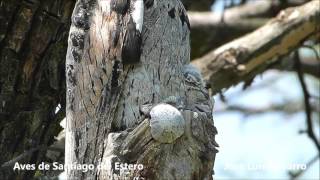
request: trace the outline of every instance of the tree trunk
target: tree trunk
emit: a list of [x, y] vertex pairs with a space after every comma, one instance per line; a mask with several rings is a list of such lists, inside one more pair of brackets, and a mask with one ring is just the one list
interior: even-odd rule
[[26, 153], [18, 162], [23, 163], [34, 164], [44, 160], [45, 151], [45, 147], [52, 143], [52, 142], [61, 129], [59, 125], [59, 120], [63, 119], [64, 107], [57, 113], [54, 112], [58, 104], [64, 105], [65, 98], [64, 95], [65, 90], [64, 75], [64, 54], [66, 53], [69, 24], [69, 20], [74, 4], [73, 0], [55, 0], [31, 1], [1, 0], [0, 5], [0, 153], [0, 165], [1, 163], [0, 179], [31, 179], [36, 171], [13, 171], [14, 162], [12, 160], [28, 150], [33, 149], [30, 153]]
[[[78, 0], [73, 13], [66, 64], [67, 84], [67, 117], [66, 140], [66, 165], [87, 164], [93, 164], [95, 169], [84, 173], [70, 166], [67, 170], [68, 179], [121, 179], [137, 177], [147, 179], [212, 179], [213, 165], [216, 152], [214, 139], [216, 132], [212, 118], [212, 110], [213, 106], [208, 93], [204, 86], [199, 72], [190, 65], [189, 25], [185, 10], [181, 2], [177, 0], [164, 0], [150, 1], [145, 5], [143, 22], [141, 56], [138, 63], [125, 63], [124, 58], [121, 54], [126, 32], [127, 14], [119, 16], [115, 11], [109, 11], [105, 6], [108, 1], [100, 1], [96, 3], [92, 1]], [[123, 168], [118, 169], [117, 165], [123, 163], [140, 165], [139, 168], [129, 170]]]

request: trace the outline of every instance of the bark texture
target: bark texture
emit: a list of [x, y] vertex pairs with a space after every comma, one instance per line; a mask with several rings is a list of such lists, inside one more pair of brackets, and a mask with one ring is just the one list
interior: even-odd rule
[[[6, 162], [33, 148], [36, 149], [19, 160], [20, 164], [26, 162], [32, 164], [44, 160], [45, 150], [37, 150], [52, 143], [54, 136], [58, 134], [60, 130], [59, 123], [64, 113], [64, 106], [56, 115], [55, 110], [59, 103], [63, 105], [65, 100], [64, 93], [65, 89], [64, 62], [67, 45], [67, 41], [69, 26], [69, 18], [71, 15], [74, 4], [73, 0], [54, 0], [32, 1], [2, 0], [0, 3], [0, 153], [0, 164], [2, 165]], [[35, 171], [28, 171], [12, 172], [13, 165], [6, 167], [1, 166], [0, 179], [29, 179], [34, 176]]]
[[243, 37], [226, 44], [202, 57], [193, 61], [193, 64], [201, 69], [205, 79], [211, 86], [213, 94], [238, 83], [241, 81], [250, 81], [254, 76], [263, 71], [273, 63], [302, 45], [302, 43], [308, 39], [318, 39], [320, 30], [320, 1], [315, 0], [295, 8], [289, 8], [280, 12], [278, 16], [268, 22], [267, 24], [253, 32]]
[[[94, 164], [96, 168], [100, 165], [107, 168], [103, 170], [96, 169], [85, 173], [74, 170], [67, 170], [68, 179], [120, 179], [138, 177], [149, 179], [212, 179], [213, 165], [216, 151], [214, 137], [217, 132], [213, 124], [212, 115], [212, 105], [208, 93], [201, 82], [201, 76], [198, 81], [190, 78], [193, 72], [186, 72], [186, 66], [190, 60], [189, 29], [188, 19], [184, 8], [181, 2], [177, 0], [156, 0], [152, 6], [146, 7], [144, 14], [144, 22], [142, 34], [142, 52], [140, 62], [135, 64], [122, 65], [120, 53], [123, 36], [122, 31], [114, 45], [113, 34], [117, 24], [119, 16], [114, 12], [104, 12], [99, 0], [96, 4], [92, 1], [78, 1], [73, 14], [73, 21], [70, 33], [66, 65], [67, 83], [67, 118], [66, 141], [66, 164]], [[151, 118], [145, 107], [151, 107], [163, 103], [172, 103], [174, 108], [179, 109], [186, 123], [183, 135], [171, 143], [161, 143], [155, 140], [150, 125]], [[143, 164], [144, 170], [126, 171], [119, 171], [115, 169], [115, 162], [133, 164]]]

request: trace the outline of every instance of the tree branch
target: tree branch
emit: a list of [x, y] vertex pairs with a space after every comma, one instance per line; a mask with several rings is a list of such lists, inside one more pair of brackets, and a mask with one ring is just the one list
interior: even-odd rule
[[265, 23], [266, 23], [269, 18], [262, 18], [258, 17], [254, 18], [244, 18], [236, 16], [237, 15], [241, 15], [240, 11], [238, 14], [233, 12], [232, 10], [232, 14], [230, 11], [226, 11], [223, 21], [222, 20], [222, 14], [211, 12], [188, 12], [188, 14], [190, 22], [192, 28], [216, 28], [214, 29], [221, 27], [228, 28], [232, 28], [242, 30], [252, 30], [257, 28], [261, 26]]
[[[320, 78], [320, 62], [316, 57], [302, 56], [300, 57], [301, 61], [301, 66], [303, 73], [305, 73], [313, 76], [317, 78]], [[281, 61], [278, 62], [270, 68], [285, 71], [296, 71], [294, 53], [291, 53], [291, 54], [285, 57], [281, 58]]]
[[265, 25], [257, 30], [241, 38], [235, 40], [209, 53], [203, 57], [196, 60], [192, 63], [200, 69], [205, 79], [211, 86], [212, 91], [214, 94], [220, 91], [224, 88], [227, 88], [240, 82], [240, 81], [252, 79], [255, 75], [264, 71], [270, 64], [275, 62], [281, 57], [286, 55], [300, 46], [302, 42], [313, 37], [319, 37], [320, 35], [319, 31], [320, 27], [319, 19], [320, 17], [320, 1], [315, 0], [295, 8], [288, 8], [287, 10], [283, 11], [276, 17], [271, 20]]
[[307, 163], [306, 165], [307, 169], [303, 169], [302, 171], [302, 169], [297, 171], [289, 171], [288, 173], [290, 177], [291, 180], [295, 180], [300, 178], [298, 177], [302, 177], [300, 176], [307, 171], [309, 167], [310, 167], [319, 159], [320, 155], [320, 154], [318, 154], [314, 157], [308, 162]]
[[312, 118], [312, 111], [310, 103], [310, 97], [311, 97], [307, 88], [306, 82], [305, 82], [302, 69], [301, 66], [301, 64], [298, 52], [296, 52], [295, 55], [297, 74], [300, 82], [304, 97], [304, 101], [306, 117], [307, 127], [307, 131], [308, 135], [310, 138], [314, 143], [318, 151], [320, 152], [320, 145], [314, 132]]
[[[203, 55], [211, 50], [220, 46], [232, 40], [250, 32], [256, 29], [265, 23], [267, 19], [273, 17], [280, 11], [284, 8], [295, 6], [303, 4], [307, 0], [289, 0], [288, 3], [283, 3], [283, 1], [277, 0], [260, 0], [247, 3], [230, 8], [226, 9], [223, 14], [215, 12], [195, 12], [195, 10], [206, 10], [204, 9], [199, 9], [191, 8], [192, 11], [188, 13], [189, 18], [191, 26], [191, 35], [192, 59], [199, 57]], [[198, 0], [197, 3], [192, 4], [198, 4]]]
[[253, 115], [266, 113], [271, 112], [279, 111], [284, 112], [288, 114], [291, 114], [296, 113], [304, 109], [302, 102], [296, 101], [290, 101], [292, 102], [288, 102], [281, 104], [271, 104], [270, 106], [264, 107], [245, 107], [237, 105], [227, 105], [223, 107], [219, 108], [218, 106], [214, 112], [215, 114], [219, 113], [223, 113], [229, 111], [237, 111], [242, 113], [245, 115]]

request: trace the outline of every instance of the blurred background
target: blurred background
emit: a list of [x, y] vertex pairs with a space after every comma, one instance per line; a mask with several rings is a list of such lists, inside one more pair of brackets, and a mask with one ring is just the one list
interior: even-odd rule
[[[215, 179], [290, 179], [315, 180], [320, 178], [320, 169], [319, 152], [313, 142], [308, 136], [307, 132], [306, 113], [304, 99], [304, 93], [301, 87], [301, 83], [296, 72], [270, 69], [255, 77], [250, 87], [244, 89], [245, 84], [241, 83], [215, 96], [214, 120], [218, 131], [217, 141], [220, 146], [215, 163]], [[318, 140], [320, 139], [320, 83], [319, 76], [305, 75], [304, 77], [308, 90], [311, 96], [310, 101], [312, 111], [311, 115], [314, 127], [314, 131]], [[231, 6], [241, 6], [241, 0], [217, 0], [212, 7], [212, 11], [218, 14], [222, 14]], [[319, 62], [320, 48], [319, 44], [313, 44], [314, 50], [306, 48], [299, 48], [299, 54], [301, 58]], [[320, 68], [314, 65], [314, 66], [320, 74]], [[249, 0], [252, 2], [261, 0]]]
[[[282, 72], [275, 70], [270, 70], [255, 78], [253, 84], [245, 90], [242, 89], [243, 85], [238, 85], [226, 91], [223, 98], [219, 95], [215, 96], [214, 122], [218, 130], [217, 142], [220, 146], [215, 163], [215, 179], [296, 179], [307, 180], [318, 179], [320, 166], [319, 159], [319, 153], [311, 140], [307, 135], [306, 130], [306, 118], [304, 106], [304, 99], [297, 75], [289, 72]], [[319, 81], [310, 75], [305, 77], [310, 91], [314, 98], [314, 111], [311, 118], [314, 122], [314, 129], [319, 140]]]

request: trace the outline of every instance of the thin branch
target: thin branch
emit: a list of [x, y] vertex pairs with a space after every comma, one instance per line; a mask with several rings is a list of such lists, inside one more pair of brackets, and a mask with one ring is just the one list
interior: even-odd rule
[[301, 102], [297, 101], [293, 101], [291, 102], [286, 102], [282, 104], [271, 104], [270, 106], [264, 107], [246, 107], [235, 105], [228, 105], [224, 107], [218, 108], [220, 107], [216, 107], [214, 112], [215, 114], [230, 111], [237, 111], [243, 113], [243, 114], [248, 116], [249, 115], [261, 114], [270, 112], [274, 112], [279, 111], [284, 112], [288, 114], [291, 114], [296, 113], [300, 111], [304, 108]]
[[301, 63], [299, 55], [298, 51], [297, 53], [296, 51], [295, 56], [297, 72], [298, 77], [300, 82], [304, 97], [305, 110], [306, 114], [307, 129], [308, 135], [314, 143], [318, 151], [320, 152], [320, 145], [314, 132], [312, 118], [312, 109], [310, 103], [310, 95], [308, 91], [306, 83], [304, 79], [303, 72], [301, 67]]
[[[194, 59], [202, 56], [211, 50], [253, 31], [262, 25], [266, 23], [266, 20], [272, 18], [277, 14], [283, 9], [288, 7], [297, 6], [302, 4], [306, 2], [307, 0], [294, 1], [290, 0], [288, 4], [283, 5], [281, 2], [283, 0], [258, 0], [256, 1], [248, 1], [247, 3], [231, 8], [224, 10], [224, 20], [225, 21], [221, 22], [222, 14], [217, 12], [205, 11], [198, 9], [192, 9], [188, 14], [191, 26], [191, 44], [192, 54], [191, 52], [192, 59]], [[202, 4], [197, 1], [189, 0], [193, 4]]]
[[[301, 175], [307, 171], [307, 169], [303, 169], [305, 170], [300, 170], [295, 172], [291, 171], [289, 171], [289, 175], [291, 180], [295, 180], [299, 178]], [[317, 154], [316, 156], [309, 161], [306, 165], [307, 168], [311, 166], [313, 164], [319, 159], [320, 155], [320, 154]]]
[[[259, 17], [255, 18], [249, 18], [243, 17], [245, 18], [236, 17], [235, 18], [233, 14], [227, 13], [230, 11], [226, 10], [223, 10], [223, 13], [220, 14], [212, 12], [188, 12], [189, 20], [190, 20], [191, 28], [196, 29], [205, 28], [209, 29], [207, 28], [215, 29], [223, 27], [224, 28], [228, 28], [241, 31], [245, 30], [250, 31], [248, 30], [253, 30], [265, 24], [269, 19], [270, 18], [263, 18]], [[208, 31], [208, 33], [212, 33], [212, 31]]]
[[304, 45], [301, 47], [306, 48], [307, 48], [313, 51], [318, 61], [320, 61], [320, 56], [319, 51], [317, 51], [315, 47], [307, 45]]
[[[312, 56], [305, 55], [301, 55], [301, 58], [300, 56], [302, 67], [303, 73], [311, 75], [317, 78], [320, 78], [320, 62], [316, 57]], [[274, 63], [274, 65], [270, 66], [270, 68], [279, 70], [284, 71], [292, 71], [296, 72], [295, 65], [294, 53], [291, 53], [291, 54], [281, 58], [281, 60]]]
[[190, 22], [192, 28], [196, 28], [201, 27], [201, 28], [214, 27], [218, 27], [222, 26], [221, 21], [221, 16], [224, 16], [224, 21], [225, 19], [226, 24], [230, 24], [233, 28], [237, 24], [242, 24], [236, 21], [244, 21], [248, 24], [250, 20], [257, 19], [256, 26], [261, 25], [265, 22], [257, 22], [262, 19], [266, 20], [276, 15], [282, 8], [294, 6], [303, 4], [303, 2], [298, 2], [287, 4], [287, 6], [281, 6], [281, 3], [277, 1], [272, 1], [266, 0], [264, 1], [255, 1], [227, 9], [224, 8], [222, 13], [213, 12], [209, 11], [205, 12], [201, 11], [188, 11], [188, 15]]

